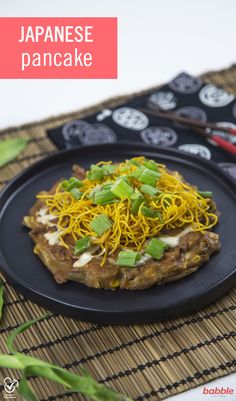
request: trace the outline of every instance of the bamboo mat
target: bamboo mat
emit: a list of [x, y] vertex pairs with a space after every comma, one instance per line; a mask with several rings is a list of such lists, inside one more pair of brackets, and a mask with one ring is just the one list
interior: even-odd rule
[[[128, 326], [105, 326], [82, 322], [52, 314], [19, 337], [17, 344], [20, 350], [77, 372], [82, 365], [98, 380], [131, 397], [136, 401], [156, 401], [192, 388], [216, 378], [236, 371], [235, 310], [236, 291], [232, 290], [215, 302], [198, 312], [174, 320], [152, 324]], [[81, 117], [104, 108], [120, 104], [135, 94], [108, 100], [91, 108], [16, 128], [10, 128], [0, 132], [1, 139], [11, 137], [32, 137], [28, 147], [17, 159], [0, 170], [0, 183], [1, 187], [20, 171], [43, 156], [55, 151], [55, 147], [46, 136], [46, 130], [61, 124], [68, 120]], [[0, 328], [1, 338], [0, 352], [6, 352], [5, 341], [11, 330], [25, 321], [39, 316], [45, 313], [44, 309], [26, 300], [6, 283], [5, 288], [5, 298], [4, 317]], [[30, 381], [40, 400], [44, 401], [65, 400], [85, 400], [82, 396], [75, 394], [67, 395], [61, 386], [37, 378]], [[218, 84], [236, 95], [236, 65], [218, 72], [211, 72], [201, 75], [203, 79], [211, 83]], [[1, 370], [0, 383], [3, 383], [3, 378], [12, 374], [5, 369]]]

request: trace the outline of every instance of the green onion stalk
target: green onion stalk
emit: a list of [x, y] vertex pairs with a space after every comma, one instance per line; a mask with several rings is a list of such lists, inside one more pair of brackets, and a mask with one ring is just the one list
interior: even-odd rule
[[[38, 397], [34, 392], [28, 380], [33, 377], [40, 377], [63, 385], [68, 394], [74, 392], [79, 393], [94, 401], [132, 401], [132, 399], [115, 391], [108, 387], [98, 382], [85, 370], [81, 368], [81, 374], [77, 374], [69, 371], [58, 366], [44, 361], [40, 359], [26, 355], [22, 352], [18, 352], [14, 345], [16, 337], [41, 320], [45, 319], [48, 315], [32, 320], [31, 320], [19, 326], [8, 338], [6, 343], [9, 353], [10, 354], [0, 354], [0, 367], [10, 369], [16, 370], [21, 372], [21, 377], [19, 380], [19, 384], [16, 390], [21, 397], [28, 401], [38, 401]], [[0, 316], [2, 316], [3, 300], [3, 284], [1, 281], [0, 286]]]

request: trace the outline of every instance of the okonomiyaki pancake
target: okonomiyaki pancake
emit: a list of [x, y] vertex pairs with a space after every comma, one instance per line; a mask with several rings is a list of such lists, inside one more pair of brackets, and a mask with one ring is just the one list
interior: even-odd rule
[[218, 223], [219, 215], [211, 191], [203, 191], [185, 181], [177, 171], [171, 171], [164, 165], [142, 157], [137, 157], [117, 164], [102, 161], [93, 165], [86, 171], [78, 165], [74, 165], [70, 179], [62, 179], [49, 190], [40, 192], [37, 196], [37, 200], [22, 223], [30, 229], [30, 235], [35, 244], [34, 251], [50, 271], [58, 285], [73, 280], [95, 288], [140, 290], [182, 278], [192, 273], [208, 261], [212, 254], [220, 250], [219, 236], [211, 230]]

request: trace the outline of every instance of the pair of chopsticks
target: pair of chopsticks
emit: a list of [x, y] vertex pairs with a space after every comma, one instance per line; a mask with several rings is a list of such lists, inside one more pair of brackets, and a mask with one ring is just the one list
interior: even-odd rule
[[180, 116], [173, 112], [157, 111], [151, 110], [144, 108], [139, 108], [139, 110], [147, 114], [173, 121], [183, 124], [193, 129], [194, 131], [208, 139], [209, 139], [218, 145], [223, 149], [231, 154], [236, 155], [236, 146], [224, 139], [218, 136], [213, 133], [215, 131], [222, 131], [232, 135], [236, 135], [236, 128], [224, 127], [219, 126], [214, 123], [210, 122], [205, 122], [193, 119], [186, 117]]

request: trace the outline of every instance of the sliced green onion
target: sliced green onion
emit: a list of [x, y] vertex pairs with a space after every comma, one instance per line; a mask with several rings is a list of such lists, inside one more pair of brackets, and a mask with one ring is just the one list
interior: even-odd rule
[[140, 162], [138, 162], [138, 161], [134, 159], [130, 159], [129, 162], [129, 164], [134, 165], [138, 167], [139, 166], [141, 166]]
[[131, 209], [131, 213], [134, 215], [136, 215], [138, 212], [141, 205], [144, 201], [144, 198], [141, 196], [139, 197], [132, 202]]
[[136, 168], [137, 169], [128, 175], [133, 178], [139, 179], [139, 178], [145, 169], [145, 167], [143, 166], [139, 166]]
[[75, 245], [74, 254], [77, 255], [82, 253], [87, 250], [87, 249], [91, 244], [91, 242], [89, 237], [86, 237], [82, 238], [76, 241]]
[[93, 202], [98, 205], [100, 204], [102, 205], [107, 204], [107, 203], [116, 199], [116, 195], [113, 194], [110, 189], [106, 189], [99, 191], [95, 193], [94, 197]]
[[87, 174], [87, 178], [90, 180], [102, 180], [104, 176], [104, 174], [101, 168], [102, 167], [100, 167], [96, 165], [92, 164], [90, 167], [90, 169]]
[[102, 171], [104, 174], [105, 175], [110, 175], [114, 174], [117, 167], [117, 166], [110, 164], [111, 165], [105, 164], [101, 166]]
[[119, 171], [123, 173], [125, 173], [130, 170], [130, 166], [124, 165], [126, 166], [119, 166]]
[[83, 186], [83, 182], [80, 180], [74, 177], [70, 177], [72, 178], [69, 178], [69, 184], [72, 185], [74, 186], [72, 187], [79, 187]]
[[68, 181], [66, 180], [61, 183], [61, 188], [64, 190], [66, 190], [68, 186]]
[[103, 179], [103, 172], [101, 171], [91, 171], [93, 172], [88, 172], [87, 177], [90, 181], [99, 181]]
[[111, 228], [112, 224], [112, 222], [105, 214], [101, 214], [96, 217], [90, 222], [90, 225], [93, 231], [99, 236], [100, 236], [106, 231]]
[[90, 170], [87, 174], [87, 178], [90, 180], [101, 180], [105, 177], [104, 176], [110, 175], [114, 173], [116, 169], [116, 166], [114, 165], [106, 165], [98, 166], [93, 164], [93, 165], [90, 166]]
[[140, 187], [140, 189], [141, 191], [146, 194], [151, 196], [155, 196], [156, 194], [160, 194], [161, 192], [160, 190], [150, 185], [145, 185], [145, 184]]
[[105, 181], [103, 185], [102, 183], [102, 189], [110, 189], [111, 187], [114, 183], [114, 181]]
[[82, 192], [77, 188], [73, 188], [69, 191], [74, 198], [74, 199], [79, 200], [81, 198], [82, 194]]
[[131, 206], [131, 213], [135, 215], [136, 214], [137, 214], [141, 204], [144, 202], [144, 198], [140, 192], [136, 187], [132, 195], [131, 196], [131, 201], [132, 199]]
[[135, 188], [135, 189], [132, 194], [131, 197], [132, 200], [134, 200], [138, 198], [140, 196], [142, 196], [141, 192], [137, 189], [139, 188]]
[[120, 251], [118, 255], [117, 263], [119, 266], [128, 267], [135, 267], [140, 259], [141, 259], [141, 255], [137, 252], [131, 251]]
[[91, 199], [93, 199], [96, 193], [100, 191], [102, 188], [102, 186], [101, 185], [97, 185], [88, 193], [90, 194], [87, 194], [86, 198]]
[[163, 241], [162, 241], [157, 238], [152, 238], [147, 246], [144, 252], [151, 256], [155, 259], [160, 260], [164, 256], [164, 252], [169, 248], [168, 244], [167, 244]]
[[116, 182], [112, 185], [111, 190], [112, 193], [120, 198], [130, 198], [133, 192], [133, 187], [122, 177], [120, 178], [118, 178]]
[[152, 186], [156, 186], [156, 184], [158, 180], [160, 177], [160, 173], [156, 171], [151, 170], [147, 168], [145, 168], [141, 175], [138, 178], [139, 181], [145, 184], [151, 185]]
[[116, 198], [115, 199], [105, 202], [104, 205], [112, 204], [117, 203], [121, 202], [120, 201], [120, 199]]
[[213, 193], [210, 191], [198, 191], [198, 192], [202, 197], [207, 198], [212, 198], [213, 197]]
[[162, 220], [162, 216], [160, 212], [152, 209], [144, 205], [143, 204], [141, 211], [144, 216], [154, 218], [159, 218], [161, 222]]
[[154, 160], [148, 160], [144, 162], [144, 166], [151, 170], [159, 172], [159, 170], [157, 164]]
[[78, 188], [82, 186], [83, 186], [83, 182], [80, 180], [74, 177], [72, 177], [68, 180], [66, 180], [61, 183], [61, 188], [66, 191], [72, 191], [70, 190], [74, 188]]

